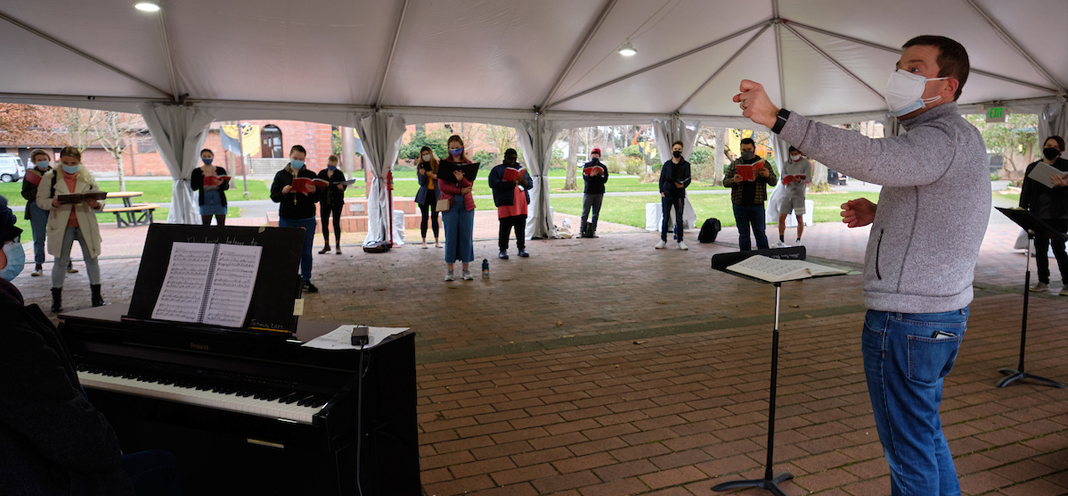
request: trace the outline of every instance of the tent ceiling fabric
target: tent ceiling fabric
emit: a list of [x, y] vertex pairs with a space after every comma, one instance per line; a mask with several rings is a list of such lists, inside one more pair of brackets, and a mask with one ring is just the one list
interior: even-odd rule
[[[730, 101], [742, 77], [762, 82], [775, 102], [783, 92], [789, 109], [812, 117], [885, 112], [885, 103], [864, 85], [881, 91], [897, 57], [889, 51], [916, 34], [942, 34], [961, 41], [971, 54], [972, 68], [1026, 83], [1021, 84], [973, 73], [964, 89], [960, 104], [1063, 97], [1068, 80], [1068, 29], [1068, 2], [1061, 0], [897, 0], [890, 2], [843, 0], [615, 0], [453, 0], [408, 0], [403, 22], [398, 25], [406, 0], [232, 0], [162, 0], [167, 47], [158, 16], [133, 9], [133, 0], [0, 0], [0, 100], [89, 106], [130, 111], [141, 101], [170, 99], [172, 63], [177, 94], [225, 119], [269, 115], [276, 110], [286, 118], [348, 123], [377, 103], [403, 115], [512, 119], [516, 111], [533, 113], [557, 86], [545, 115], [565, 112], [576, 122], [599, 116], [682, 115], [741, 121], [737, 106]], [[721, 43], [577, 97], [583, 92], [724, 38]], [[101, 65], [18, 26], [20, 22], [107, 64]], [[618, 55], [617, 48], [629, 39], [638, 52], [633, 58]], [[1003, 37], [977, 9], [981, 10], [1012, 38]], [[782, 76], [776, 50], [776, 31], [781, 38]], [[773, 22], [775, 1], [784, 26]], [[854, 80], [828, 57], [864, 82]], [[1013, 44], [1034, 58], [1037, 68]], [[744, 51], [724, 66], [749, 41]]]

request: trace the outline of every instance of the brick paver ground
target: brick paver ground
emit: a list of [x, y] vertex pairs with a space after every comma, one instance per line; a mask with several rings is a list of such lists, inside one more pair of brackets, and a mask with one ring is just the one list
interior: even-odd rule
[[[529, 241], [530, 259], [496, 260], [496, 241], [476, 241], [476, 257], [490, 259], [491, 279], [443, 283], [442, 250], [407, 246], [382, 255], [366, 255], [356, 246], [345, 246], [345, 255], [315, 255], [315, 280], [322, 292], [307, 297], [307, 318], [414, 328], [417, 332], [420, 446], [425, 494], [705, 495], [720, 481], [761, 476], [764, 455], [773, 289], [709, 270], [710, 255], [735, 250], [736, 233], [729, 227], [712, 246], [691, 242], [689, 251], [651, 249], [659, 237], [648, 232], [604, 234], [599, 240]], [[1068, 493], [1068, 391], [1020, 383], [997, 390], [998, 368], [1016, 365], [1024, 257], [1010, 248], [1018, 230], [997, 216], [992, 221], [976, 271], [977, 296], [957, 366], [947, 380], [942, 414], [965, 494], [1039, 495]], [[797, 479], [784, 485], [788, 494], [888, 495], [888, 472], [873, 425], [860, 359], [861, 278], [857, 275], [784, 284], [776, 471], [790, 470]], [[1067, 300], [1050, 293], [1031, 299], [1027, 371], [1065, 382]], [[104, 227], [104, 295], [112, 302], [129, 301], [145, 228], [119, 229]], [[821, 223], [808, 229], [804, 238], [811, 257], [859, 269], [867, 232]], [[64, 293], [68, 310], [88, 306], [88, 285], [83, 272], [70, 276]], [[15, 280], [30, 302], [47, 305], [49, 278], [31, 278], [27, 272]], [[735, 494], [767, 494], [752, 489]]]

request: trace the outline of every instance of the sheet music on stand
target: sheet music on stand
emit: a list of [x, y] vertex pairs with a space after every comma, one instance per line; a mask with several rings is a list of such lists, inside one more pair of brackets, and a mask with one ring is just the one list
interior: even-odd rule
[[198, 323], [228, 327], [242, 327], [246, 317], [251, 300], [263, 247], [253, 246], [175, 242], [172, 248], [167, 273], [152, 315], [153, 319]]

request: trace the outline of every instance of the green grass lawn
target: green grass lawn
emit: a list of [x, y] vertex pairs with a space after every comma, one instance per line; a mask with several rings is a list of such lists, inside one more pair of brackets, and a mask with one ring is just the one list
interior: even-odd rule
[[[659, 195], [616, 197], [605, 197], [600, 216], [601, 220], [638, 227], [645, 227], [645, 204], [660, 202]], [[877, 203], [878, 193], [824, 193], [820, 194], [810, 193], [806, 197], [814, 202], [813, 222], [839, 222], [841, 218], [839, 214], [841, 204], [849, 200], [862, 197]], [[710, 217], [719, 218], [723, 226], [734, 226], [735, 222], [729, 195], [692, 195], [690, 200], [694, 207], [699, 223]], [[556, 211], [574, 215], [581, 215], [582, 198], [556, 198], [551, 203]]]

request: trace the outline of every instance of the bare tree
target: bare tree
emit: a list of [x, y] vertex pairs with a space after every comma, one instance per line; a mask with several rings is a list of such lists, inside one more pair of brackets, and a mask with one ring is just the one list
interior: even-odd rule
[[507, 126], [485, 125], [483, 129], [483, 139], [487, 142], [495, 146], [498, 152], [503, 154], [503, 151], [509, 148], [516, 148], [516, 132], [514, 128]]
[[566, 165], [566, 176], [564, 188], [565, 191], [573, 191], [577, 189], [576, 172], [577, 152], [579, 135], [579, 129], [573, 128], [568, 130], [568, 157]]
[[119, 191], [126, 191], [125, 187], [123, 153], [128, 146], [133, 143], [131, 135], [145, 126], [143, 120], [140, 115], [107, 111], [96, 121], [91, 131], [97, 142], [116, 160], [119, 185]]
[[52, 135], [68, 146], [73, 146], [83, 153], [96, 140], [93, 131], [105, 114], [103, 111], [65, 107], [41, 107], [41, 115], [45, 125], [49, 128]]

